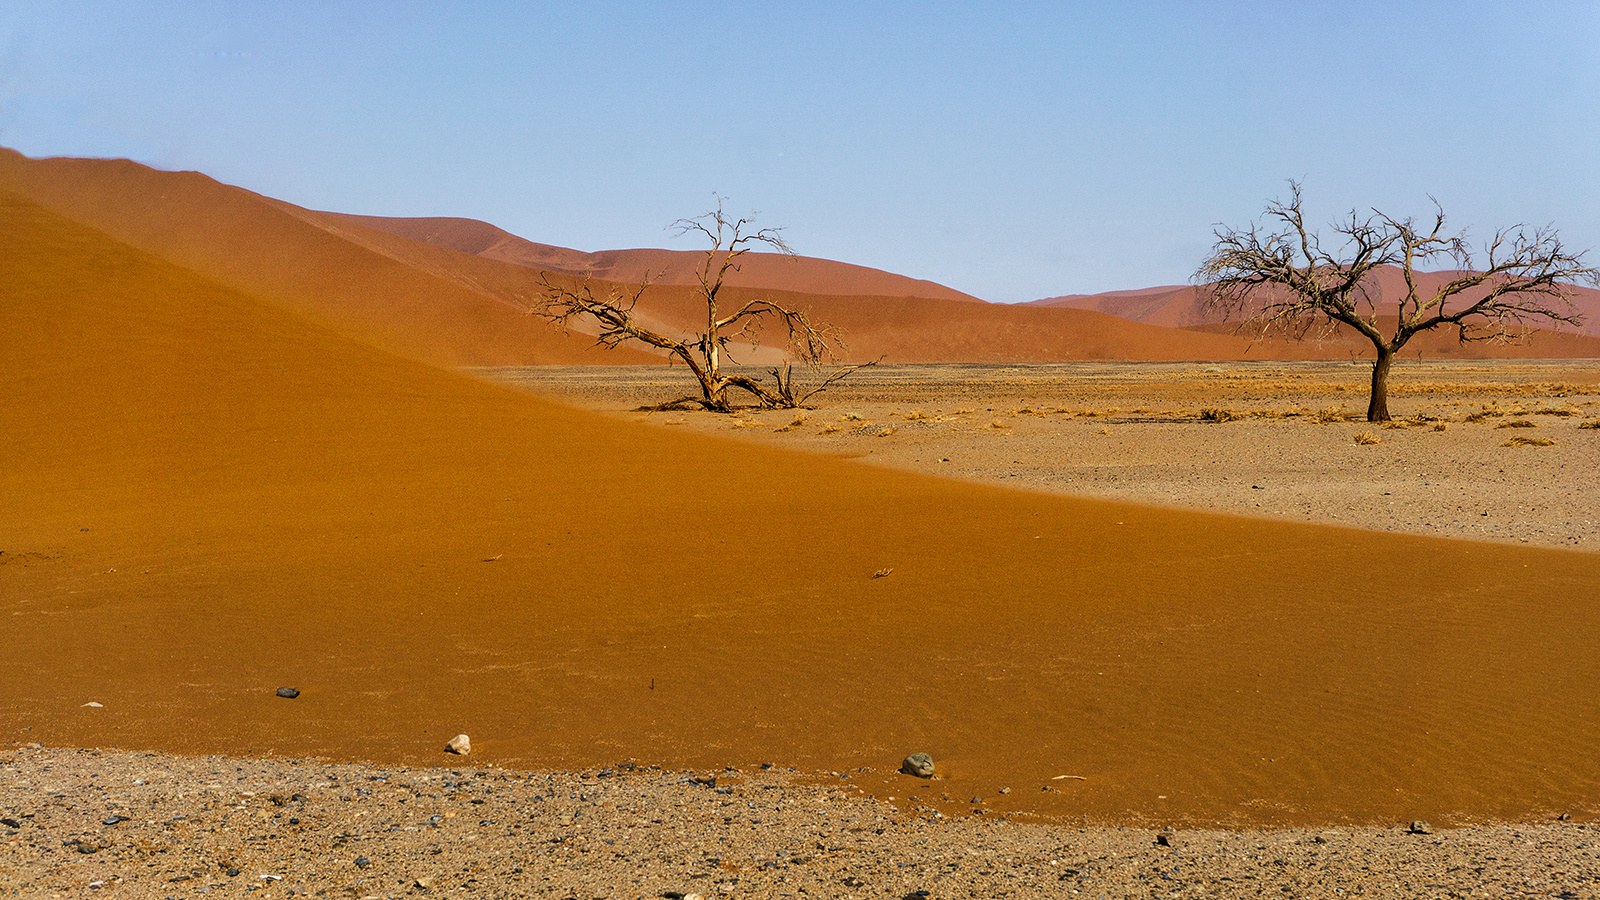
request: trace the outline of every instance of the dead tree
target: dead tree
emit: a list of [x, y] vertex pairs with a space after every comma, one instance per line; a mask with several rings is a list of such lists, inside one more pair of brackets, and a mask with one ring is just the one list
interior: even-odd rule
[[724, 213], [720, 197], [717, 210], [672, 224], [680, 235], [698, 232], [711, 241], [696, 275], [696, 294], [707, 306], [704, 331], [682, 340], [642, 326], [632, 311], [649, 286], [648, 281], [627, 291], [613, 285], [602, 298], [587, 279], [570, 288], [541, 275], [544, 299], [534, 313], [563, 326], [577, 317], [589, 316], [599, 324], [598, 345], [610, 348], [634, 340], [667, 351], [669, 358], [684, 363], [696, 377], [701, 393], [660, 404], [659, 409], [697, 407], [718, 412], [733, 411], [728, 389], [737, 388], [750, 394], [760, 407], [795, 408], [861, 366], [843, 366], [813, 389], [796, 394], [790, 362], [768, 370], [775, 382], [773, 388], [745, 375], [724, 373], [723, 366], [733, 339], [756, 344], [765, 323], [773, 319], [785, 329], [790, 354], [813, 368], [835, 358], [835, 349], [843, 346], [831, 325], [813, 323], [803, 310], [793, 310], [766, 298], [751, 299], [724, 316], [721, 301], [729, 272], [738, 272], [741, 257], [759, 244], [786, 254], [794, 253], [776, 228], [751, 229], [754, 216], [732, 219]]
[[[1330, 227], [1343, 245], [1331, 252], [1323, 248], [1318, 234], [1305, 227], [1300, 184], [1291, 180], [1291, 201], [1270, 203], [1265, 212], [1266, 224], [1254, 223], [1245, 231], [1218, 225], [1214, 249], [1195, 274], [1209, 310], [1259, 325], [1263, 330], [1282, 329], [1303, 337], [1312, 325], [1347, 325], [1369, 340], [1376, 349], [1367, 421], [1388, 421], [1387, 377], [1398, 351], [1417, 333], [1440, 327], [1455, 327], [1460, 341], [1509, 340], [1524, 336], [1532, 325], [1582, 322], [1571, 298], [1572, 282], [1600, 283], [1600, 270], [1583, 265], [1584, 252], [1569, 253], [1552, 227], [1530, 228], [1520, 225], [1498, 231], [1477, 256], [1467, 244], [1465, 231], [1447, 234], [1445, 213], [1436, 202], [1431, 226], [1374, 212], [1365, 218], [1354, 211]], [[1376, 278], [1381, 267], [1397, 268], [1405, 286], [1400, 296], [1386, 302]], [[1432, 291], [1420, 289], [1416, 275], [1423, 266], [1448, 270], [1454, 276]], [[1379, 317], [1396, 319], [1388, 334]]]

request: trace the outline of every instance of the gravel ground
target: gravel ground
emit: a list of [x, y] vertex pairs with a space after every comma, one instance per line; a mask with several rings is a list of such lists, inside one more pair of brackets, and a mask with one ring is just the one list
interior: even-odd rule
[[579, 773], [520, 772], [474, 766], [467, 757], [441, 768], [398, 768], [22, 746], [0, 751], [0, 896], [178, 898], [202, 895], [371, 898], [438, 895], [577, 898], [718, 897], [1308, 897], [1600, 897], [1600, 832], [1588, 823], [1499, 824], [1413, 834], [1409, 827], [1230, 832], [1068, 828], [995, 819], [975, 804], [959, 815], [909, 813], [855, 794], [851, 782], [870, 773], [676, 772], [627, 765]]
[[534, 368], [479, 370], [488, 376], [572, 403], [669, 426], [810, 451], [851, 456], [878, 465], [985, 483], [1139, 503], [1386, 531], [1600, 551], [1600, 509], [1590, 489], [1600, 458], [1600, 361], [1426, 361], [1396, 363], [1389, 406], [1397, 421], [1384, 426], [1363, 422], [1370, 363], [1082, 363], [1026, 366], [912, 365], [864, 369], [818, 398], [814, 411], [750, 411], [731, 416], [700, 412], [642, 413], [631, 410], [691, 391], [682, 367]]

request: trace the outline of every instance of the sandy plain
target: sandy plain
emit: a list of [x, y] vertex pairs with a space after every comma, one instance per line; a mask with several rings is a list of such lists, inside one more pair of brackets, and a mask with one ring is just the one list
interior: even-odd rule
[[1399, 363], [1392, 377], [1391, 411], [1397, 421], [1381, 427], [1364, 421], [1370, 362], [1069, 363], [1026, 365], [903, 365], [866, 368], [814, 398], [808, 412], [749, 410], [733, 416], [694, 412], [636, 412], [638, 408], [692, 392], [693, 382], [680, 367], [533, 367], [478, 370], [487, 377], [638, 421], [841, 456], [908, 471], [1031, 490], [1383, 531], [1593, 550], [1600, 549], [1600, 502], [1594, 491], [1600, 452], [1600, 360], [1410, 360]]

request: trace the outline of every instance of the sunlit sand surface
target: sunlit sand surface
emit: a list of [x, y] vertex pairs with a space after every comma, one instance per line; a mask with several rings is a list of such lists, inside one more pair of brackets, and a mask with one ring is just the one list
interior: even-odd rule
[[[0, 648], [11, 674], [0, 700], [4, 738], [53, 744], [434, 763], [451, 734], [471, 733], [476, 765], [580, 767], [630, 757], [671, 767], [774, 762], [810, 770], [891, 769], [910, 751], [929, 751], [946, 777], [927, 790], [992, 798], [995, 808], [1078, 821], [1263, 824], [1470, 820], [1593, 813], [1600, 795], [1592, 753], [1600, 706], [1600, 559], [1594, 555], [1265, 521], [1008, 490], [618, 420], [396, 357], [6, 195], [0, 201], [0, 335], [0, 522]], [[905, 783], [887, 775], [867, 788], [903, 799]]]

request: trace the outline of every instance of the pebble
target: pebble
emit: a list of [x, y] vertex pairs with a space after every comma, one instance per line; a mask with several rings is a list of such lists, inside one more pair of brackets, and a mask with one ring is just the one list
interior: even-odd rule
[[1410, 823], [1408, 830], [1410, 833], [1420, 835], [1429, 835], [1433, 834], [1433, 828], [1429, 822], [1421, 820], [1415, 820]]
[[300, 691], [291, 687], [279, 687], [276, 692], [276, 696], [287, 699], [295, 699], [300, 695]]
[[446, 752], [464, 756], [469, 755], [471, 751], [470, 737], [466, 734], [458, 734], [447, 742], [446, 747]]
[[903, 760], [901, 771], [906, 774], [922, 778], [931, 778], [935, 771], [935, 765], [930, 755], [924, 752], [917, 752], [909, 755]]
[[82, 704], [82, 707], [95, 708], [103, 708], [103, 704], [93, 701]]

